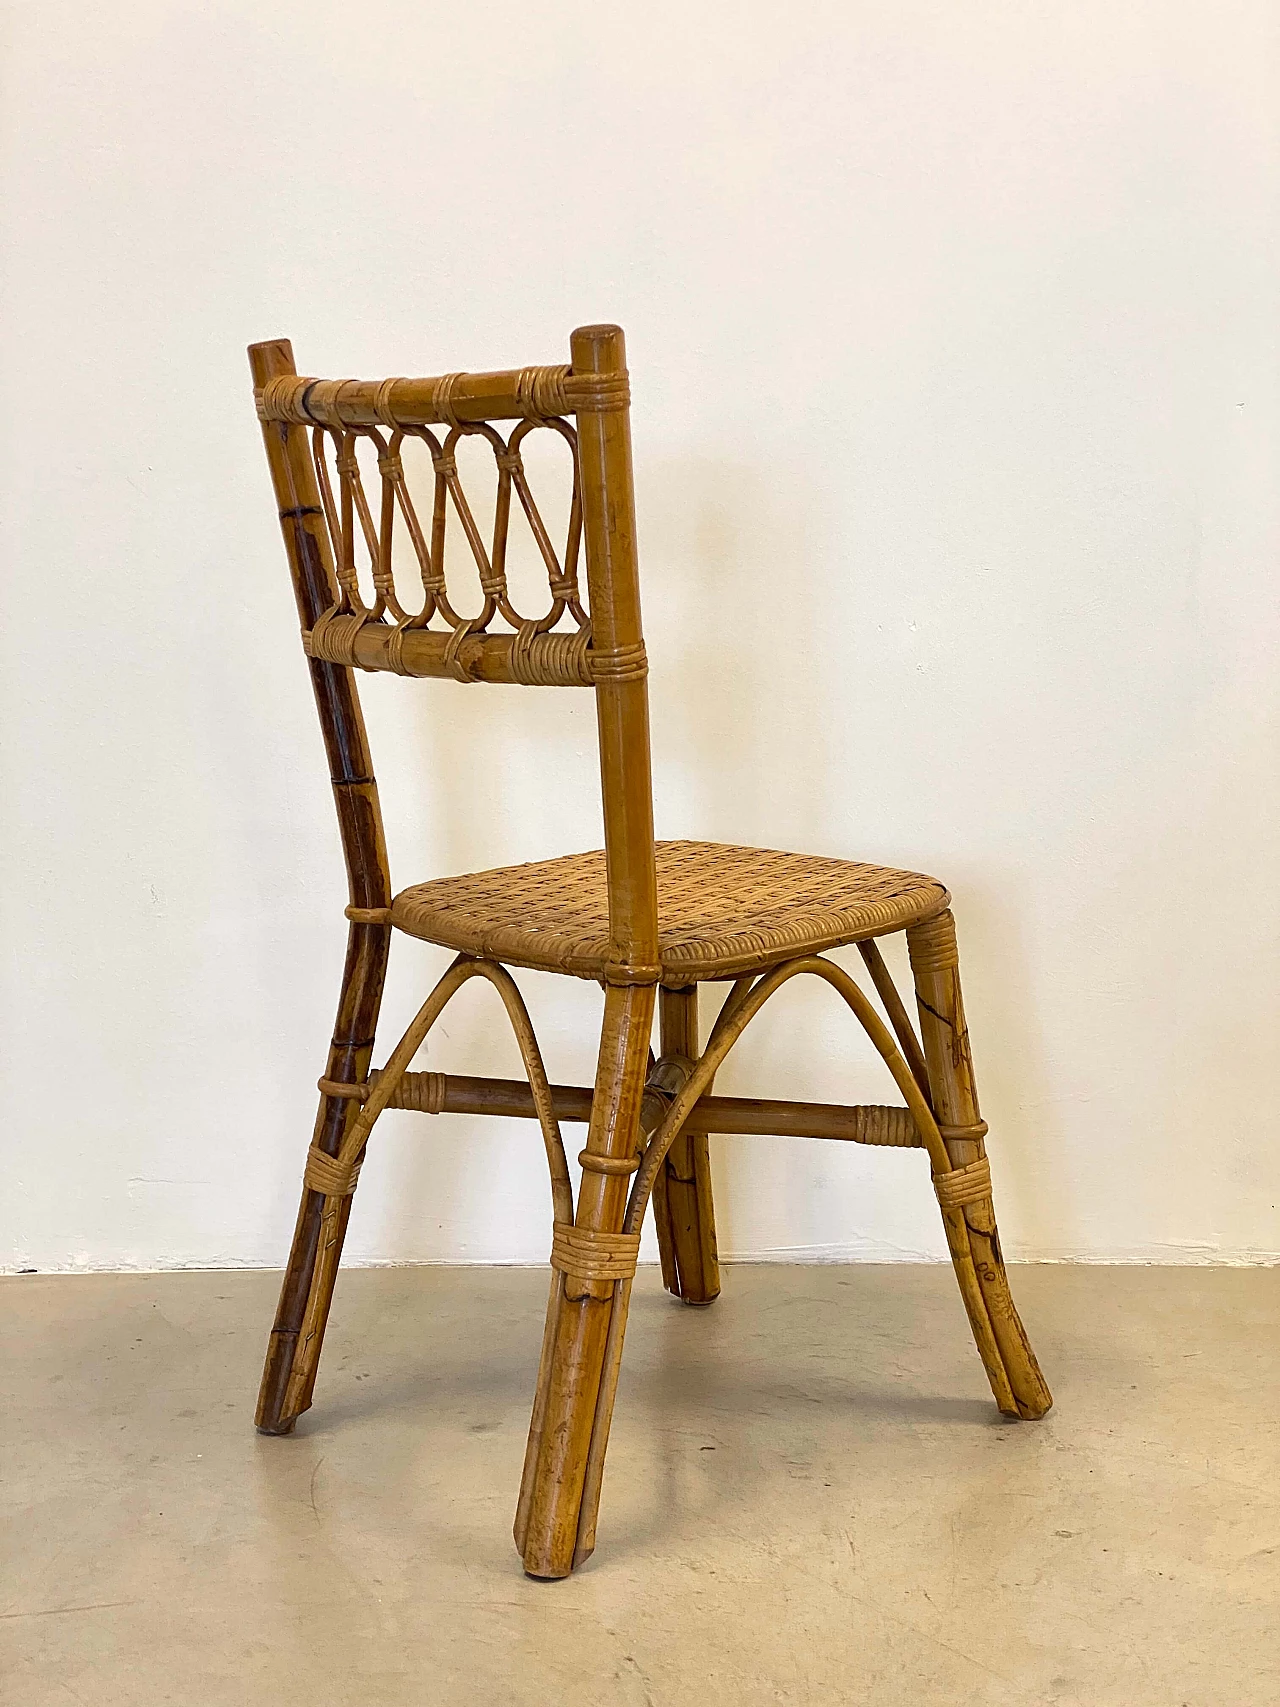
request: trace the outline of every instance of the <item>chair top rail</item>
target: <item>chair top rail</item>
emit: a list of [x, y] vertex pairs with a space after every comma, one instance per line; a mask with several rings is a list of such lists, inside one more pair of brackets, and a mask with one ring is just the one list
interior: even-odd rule
[[568, 365], [528, 367], [484, 373], [458, 373], [435, 377], [376, 380], [326, 380], [297, 375], [281, 375], [267, 380], [254, 394], [261, 421], [345, 429], [382, 427], [390, 431], [435, 425], [452, 426], [506, 419], [541, 419], [627, 409], [630, 399], [627, 373], [576, 373]]

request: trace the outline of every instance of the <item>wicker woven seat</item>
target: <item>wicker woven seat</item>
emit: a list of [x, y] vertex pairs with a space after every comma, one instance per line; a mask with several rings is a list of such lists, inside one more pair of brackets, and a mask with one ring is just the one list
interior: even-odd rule
[[[915, 925], [947, 908], [949, 894], [937, 880], [909, 871], [777, 851], [694, 841], [655, 843], [659, 957], [663, 984], [672, 987], [704, 980], [735, 978], [793, 956], [814, 953]], [[459, 951], [515, 965], [603, 980], [611, 958], [605, 854], [598, 851], [428, 882], [402, 890], [392, 903], [391, 922], [406, 933]]]
[[[551, 1176], [550, 1296], [514, 1532], [528, 1574], [561, 1578], [593, 1552], [605, 1457], [643, 1222], [652, 1207], [664, 1287], [685, 1303], [709, 1304], [720, 1292], [708, 1134], [733, 1133], [822, 1138], [925, 1153], [962, 1299], [997, 1406], [1007, 1417], [1038, 1418], [1052, 1403], [1013, 1303], [1001, 1255], [960, 985], [955, 927], [944, 886], [916, 872], [757, 848], [654, 839], [646, 651], [641, 625], [625, 346], [618, 327], [595, 325], [572, 334], [569, 364], [375, 381], [309, 379], [297, 374], [287, 341], [251, 347], [255, 394], [326, 751], [348, 881], [348, 946], [290, 1256], [263, 1372], [255, 1421], [265, 1434], [286, 1434], [310, 1406], [347, 1224], [367, 1145], [385, 1108], [536, 1119]], [[378, 793], [356, 682], [361, 670], [592, 693], [598, 740], [605, 850], [393, 888]], [[888, 1068], [901, 1102], [852, 1106], [712, 1094], [716, 1072], [766, 1002], [797, 976], [823, 981], [847, 1006]], [[598, 980], [604, 989], [594, 1084], [551, 1083], [512, 965]], [[413, 1070], [414, 1057], [460, 986], [481, 977], [496, 989], [519, 1045], [526, 1081]], [[386, 969], [397, 929], [458, 952], [380, 1068], [373, 1058]], [[544, 468], [554, 452], [564, 472], [566, 532], [552, 540], [524, 456], [534, 434]], [[875, 941], [890, 931], [906, 933], [919, 1031]], [[546, 575], [535, 608], [507, 576], [518, 541]], [[824, 951], [853, 942], [879, 1003]], [[703, 1039], [699, 984], [734, 980]], [[560, 1128], [568, 1120], [587, 1125], [576, 1187]], [[476, 789], [493, 790], [493, 773], [475, 767]]]

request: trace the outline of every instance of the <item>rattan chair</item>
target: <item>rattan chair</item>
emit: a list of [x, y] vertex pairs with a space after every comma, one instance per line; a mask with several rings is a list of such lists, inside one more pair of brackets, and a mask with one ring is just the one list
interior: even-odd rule
[[[665, 1286], [688, 1303], [708, 1303], [720, 1291], [706, 1134], [724, 1132], [800, 1135], [925, 1150], [963, 1300], [999, 1410], [1011, 1418], [1039, 1418], [1052, 1403], [1011, 1299], [993, 1215], [990, 1178], [961, 999], [955, 931], [946, 888], [918, 873], [740, 846], [653, 840], [646, 662], [638, 593], [627, 376], [622, 331], [595, 325], [572, 333], [569, 365], [377, 382], [300, 378], [286, 340], [250, 348], [256, 399], [325, 742], [350, 886], [348, 951], [295, 1234], [258, 1400], [258, 1428], [285, 1435], [309, 1404], [354, 1190], [370, 1133], [385, 1107], [537, 1118], [549, 1163], [553, 1209], [551, 1292], [514, 1533], [527, 1573], [564, 1577], [594, 1549], [602, 1472], [643, 1217], [652, 1200]], [[354, 670], [593, 690], [596, 697], [605, 850], [393, 889]], [[712, 1076], [761, 1007], [789, 980], [804, 973], [827, 981], [866, 1030], [903, 1096], [903, 1107], [850, 1107], [712, 1096]], [[477, 975], [495, 985], [519, 1042], [528, 1083], [410, 1071], [412, 1059], [454, 993]], [[563, 973], [603, 985], [603, 1020], [594, 1088], [551, 1086], [511, 966]], [[379, 1072], [371, 1062], [388, 951], [396, 929], [458, 953]], [[554, 546], [530, 487], [521, 449], [536, 430], [559, 434], [574, 474], [566, 544]], [[524, 514], [549, 577], [549, 603], [532, 619], [513, 608], [505, 567], [513, 497]], [[482, 539], [454, 455], [464, 435], [482, 438], [495, 457], [492, 541]], [[917, 1035], [874, 939], [906, 931], [921, 1029]], [[401, 452], [408, 439], [423, 441], [435, 472], [432, 516], [424, 527], [407, 486]], [[446, 539], [464, 540], [481, 582], [477, 616], [445, 574]], [[392, 532], [416, 554], [423, 590], [411, 611], [401, 604], [392, 570]], [[704, 1048], [698, 1040], [697, 986], [711, 980], [731, 985]], [[889, 1024], [856, 981], [823, 951], [855, 942]], [[576, 1205], [559, 1122], [588, 1124]], [[356, 455], [359, 442], [381, 488], [371, 504]], [[656, 1063], [650, 1049], [655, 1007], [661, 1032]], [[586, 599], [576, 570], [585, 547]]]

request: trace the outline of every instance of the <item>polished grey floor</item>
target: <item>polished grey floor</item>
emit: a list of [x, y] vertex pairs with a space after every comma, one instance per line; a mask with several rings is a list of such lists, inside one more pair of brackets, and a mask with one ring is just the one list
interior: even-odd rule
[[258, 1438], [249, 1418], [277, 1276], [255, 1273], [13, 1278], [0, 1283], [4, 1329], [2, 1693], [6, 1707], [241, 1707], [261, 1701], [331, 1707], [693, 1707], [763, 1707], [767, 1704], [1070, 1704], [1077, 1707], [1270, 1707], [1280, 1701], [1280, 1271], [1045, 1267], [1015, 1270], [1014, 1285], [1058, 1404], [1042, 1424], [1001, 1423], [992, 1407], [948, 1269], [904, 1266], [734, 1267], [714, 1308], [693, 1311], [666, 1300], [651, 1269], [637, 1283], [595, 1557], [570, 1581], [547, 1585], [525, 1580], [509, 1538], [546, 1290], [544, 1271], [423, 1269], [351, 1272], [341, 1280], [315, 1406], [290, 1440]]

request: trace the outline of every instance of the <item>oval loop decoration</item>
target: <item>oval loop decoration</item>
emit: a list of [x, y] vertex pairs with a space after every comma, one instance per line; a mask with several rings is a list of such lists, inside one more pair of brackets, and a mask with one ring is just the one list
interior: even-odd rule
[[[378, 668], [409, 676], [404, 653], [405, 635], [432, 627], [445, 638], [449, 672], [461, 681], [478, 679], [464, 661], [463, 648], [470, 637], [512, 632], [512, 679], [532, 686], [627, 675], [617, 659], [602, 660], [599, 673], [587, 660], [591, 625], [578, 580], [583, 530], [577, 434], [571, 423], [545, 410], [562, 395], [567, 368], [522, 369], [522, 396], [528, 410], [505, 437], [490, 422], [457, 420], [449, 402], [458, 376], [445, 375], [436, 385], [435, 407], [449, 426], [443, 438], [429, 427], [400, 425], [394, 406], [395, 379], [381, 382], [372, 404], [379, 426], [345, 425], [339, 407], [344, 381], [318, 382], [304, 395], [317, 483], [337, 580], [336, 601], [314, 625], [309, 648], [312, 654], [351, 667]], [[567, 527], [562, 548], [554, 543], [534, 491], [523, 451], [531, 433], [549, 431], [565, 443], [570, 459]], [[513, 516], [518, 514], [546, 578], [548, 602], [536, 615], [518, 609], [508, 583], [508, 557]], [[459, 466], [458, 449], [463, 439], [484, 441], [493, 456], [493, 535], [486, 541]], [[455, 526], [477, 574], [482, 603], [474, 615], [463, 617], [446, 581], [446, 547]], [[421, 441], [432, 462], [431, 521], [423, 526], [403, 453], [408, 439]], [[398, 538], [416, 562], [423, 595], [405, 601], [397, 584], [395, 559]], [[367, 624], [388, 625], [385, 646], [357, 660], [356, 635]], [[379, 493], [376, 506], [370, 498], [358, 451], [362, 440], [375, 452]], [[360, 589], [366, 571], [372, 582], [370, 599]]]

